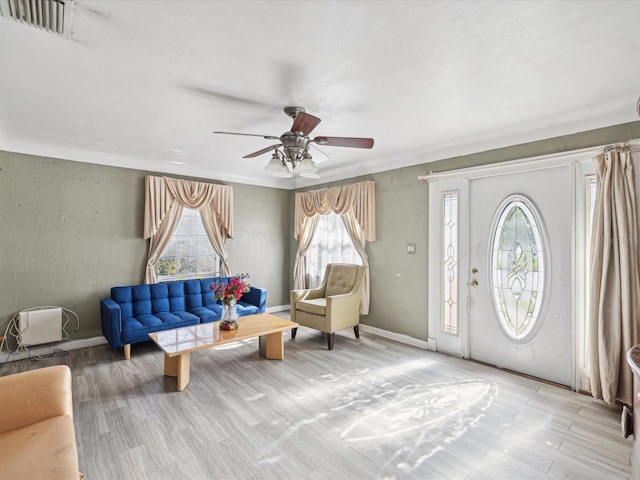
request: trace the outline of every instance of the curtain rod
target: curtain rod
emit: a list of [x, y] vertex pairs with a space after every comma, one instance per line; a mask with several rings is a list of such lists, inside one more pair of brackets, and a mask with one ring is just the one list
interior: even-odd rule
[[622, 144], [614, 144], [604, 147], [604, 153], [606, 153], [612, 150], [621, 149], [630, 149], [630, 142], [626, 142]]
[[640, 151], [640, 139], [632, 139], [622, 144], [603, 145], [574, 150], [558, 152], [550, 154], [522, 158], [478, 166], [474, 166], [438, 172], [434, 172], [430, 170], [428, 174], [417, 176], [418, 180], [427, 181], [435, 177], [442, 177], [459, 174], [466, 171], [471, 172], [488, 168], [504, 167], [512, 165], [532, 163], [550, 161], [548, 160], [574, 157], [584, 155], [596, 155], [602, 153], [603, 148], [605, 152], [616, 148], [629, 148], [632, 152], [636, 152]]

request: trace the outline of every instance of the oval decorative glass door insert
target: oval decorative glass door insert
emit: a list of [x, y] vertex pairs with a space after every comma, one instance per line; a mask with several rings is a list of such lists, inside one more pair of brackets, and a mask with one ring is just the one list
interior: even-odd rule
[[507, 200], [495, 228], [491, 254], [491, 263], [492, 273], [491, 278], [494, 303], [499, 322], [505, 334], [513, 341], [524, 342], [533, 334], [538, 319], [544, 291], [544, 253], [538, 221], [531, 208], [527, 205], [528, 201], [524, 197], [518, 196]]

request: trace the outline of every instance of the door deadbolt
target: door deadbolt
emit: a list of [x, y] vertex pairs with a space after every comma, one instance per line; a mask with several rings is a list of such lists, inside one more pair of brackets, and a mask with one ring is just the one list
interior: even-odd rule
[[475, 275], [476, 274], [478, 273], [478, 269], [474, 267], [473, 269], [472, 267], [471, 273]]

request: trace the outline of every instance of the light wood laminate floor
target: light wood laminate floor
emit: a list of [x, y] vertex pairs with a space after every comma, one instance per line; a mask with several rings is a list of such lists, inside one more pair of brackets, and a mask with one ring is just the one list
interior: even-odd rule
[[70, 355], [37, 362], [24, 360], [8, 363], [0, 371], [1, 375], [62, 363], [70, 365], [73, 375], [74, 410], [80, 465], [88, 480], [133, 479], [439, 479], [629, 479], [631, 442], [622, 438], [618, 410], [608, 408], [586, 396], [467, 361], [408, 346], [363, 332], [357, 341], [350, 329], [336, 334], [335, 349], [328, 352], [324, 335], [301, 326], [294, 341], [287, 332], [284, 361], [269, 361], [258, 355], [256, 339], [196, 353], [191, 358], [191, 382], [183, 392], [176, 393], [175, 378], [163, 377], [162, 352], [150, 342], [133, 345], [131, 361], [123, 360], [121, 349], [111, 350], [106, 345], [71, 351]]

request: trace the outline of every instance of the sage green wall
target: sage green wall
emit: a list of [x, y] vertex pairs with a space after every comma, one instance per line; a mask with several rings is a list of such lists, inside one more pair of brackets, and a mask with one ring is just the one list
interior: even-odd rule
[[[44, 305], [58, 305], [73, 310], [80, 316], [81, 326], [73, 338], [90, 338], [101, 334], [99, 299], [109, 296], [110, 286], [143, 283], [148, 244], [142, 237], [144, 198], [144, 178], [149, 172], [32, 156], [0, 151], [0, 266], [0, 325], [2, 332], [10, 318], [22, 309]], [[232, 270], [251, 273], [251, 283], [268, 289], [267, 306], [288, 304], [288, 284], [286, 266], [288, 255], [288, 191], [277, 189], [233, 184], [235, 236], [227, 242]]]
[[[0, 267], [0, 329], [18, 310], [41, 305], [61, 305], [80, 314], [81, 328], [74, 338], [89, 338], [100, 334], [99, 300], [108, 295], [110, 286], [142, 283], [148, 245], [141, 237], [144, 199], [144, 178], [149, 172], [88, 164], [0, 151]], [[362, 323], [423, 340], [427, 339], [428, 184], [417, 179], [418, 175], [584, 148], [640, 138], [640, 121], [602, 129], [382, 172], [312, 187], [318, 189], [370, 179], [376, 181], [377, 241], [367, 245], [371, 270], [371, 311]], [[253, 284], [268, 288], [268, 306], [287, 305], [297, 243], [293, 238], [293, 192], [271, 188], [234, 184], [235, 237], [227, 242], [233, 272], [251, 272]], [[407, 242], [416, 243], [417, 254], [406, 254]]]
[[[428, 279], [428, 183], [417, 178], [431, 171], [439, 172], [526, 158], [566, 151], [623, 142], [640, 137], [640, 121], [625, 124], [463, 156], [338, 181], [303, 189], [297, 191], [314, 190], [369, 180], [376, 181], [376, 204], [377, 240], [366, 245], [369, 257], [371, 280], [371, 302], [369, 315], [362, 318], [361, 323], [426, 341], [428, 337], [427, 325]], [[292, 240], [290, 251], [290, 272], [293, 272], [297, 242]], [[294, 192], [291, 192], [290, 209], [291, 226], [289, 238], [293, 239]], [[416, 254], [410, 254], [406, 252], [406, 243], [416, 243]]]
[[250, 282], [255, 285], [267, 288], [267, 306], [275, 306], [289, 305], [289, 273], [287, 269], [287, 261], [289, 257], [289, 239], [287, 235], [289, 222], [289, 194], [288, 190], [252, 186], [240, 184], [233, 184], [234, 192], [234, 238], [227, 241], [232, 274], [246, 272], [251, 274]]

